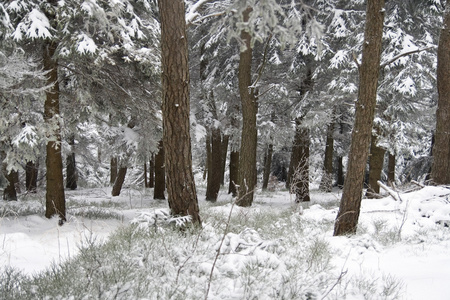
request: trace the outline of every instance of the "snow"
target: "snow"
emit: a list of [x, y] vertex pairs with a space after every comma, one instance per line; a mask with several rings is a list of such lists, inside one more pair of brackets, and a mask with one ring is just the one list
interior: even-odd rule
[[[273, 286], [258, 285], [261, 295], [269, 295], [289, 277], [288, 266], [290, 262], [284, 259], [286, 253], [297, 253], [306, 240], [314, 240], [315, 245], [330, 245], [332, 255], [329, 259], [332, 266], [346, 278], [367, 278], [371, 281], [397, 282], [404, 289], [397, 299], [419, 300], [424, 299], [445, 300], [450, 293], [450, 238], [449, 226], [450, 214], [449, 188], [444, 187], [429, 187], [399, 193], [400, 202], [388, 196], [381, 199], [364, 199], [362, 203], [358, 234], [347, 237], [333, 237], [331, 229], [324, 225], [333, 223], [337, 214], [340, 189], [327, 194], [312, 189], [312, 201], [298, 206], [286, 191], [258, 192], [251, 208], [242, 208], [231, 204], [231, 197], [221, 192], [219, 201], [211, 207], [200, 197], [201, 212], [207, 205], [209, 214], [215, 214], [226, 220], [229, 214], [242, 217], [242, 221], [251, 216], [260, 216], [263, 222], [269, 222], [263, 216], [270, 211], [285, 212], [290, 218], [264, 224], [274, 234], [268, 238], [258, 229], [247, 227], [238, 232], [231, 230], [222, 237], [213, 224], [205, 222], [201, 237], [214, 252], [221, 251], [215, 266], [214, 280], [221, 282], [220, 288], [214, 285], [210, 291], [211, 299], [241, 299], [247, 293], [245, 280], [256, 281], [247, 272], [248, 266], [266, 266], [259, 275], [269, 279]], [[68, 210], [68, 222], [58, 227], [56, 219], [47, 219], [40, 214], [33, 214], [25, 216], [6, 214], [7, 210], [29, 204], [31, 200], [23, 199], [14, 203], [0, 201], [0, 238], [0, 265], [14, 267], [29, 275], [44, 271], [53, 263], [58, 263], [76, 256], [81, 246], [94, 240], [101, 243], [115, 230], [134, 222], [145, 228], [145, 223], [157, 224], [171, 221], [166, 203], [152, 200], [151, 193], [124, 189], [120, 197], [110, 197], [110, 188], [66, 191], [67, 197], [77, 206]], [[73, 215], [76, 209], [90, 208], [96, 205], [112, 207], [111, 211], [116, 214], [117, 218], [95, 219]], [[208, 276], [213, 266], [213, 262], [200, 257], [195, 276]], [[288, 219], [302, 228], [306, 235], [285, 236], [283, 230]], [[312, 254], [308, 263], [311, 268], [323, 269], [324, 261], [316, 261]], [[298, 245], [299, 249], [288, 249], [286, 241]], [[186, 249], [173, 249], [173, 253], [184, 253]], [[360, 299], [358, 295], [350, 295], [345, 299]], [[243, 273], [251, 277], [242, 279]], [[196, 258], [186, 258], [194, 263]], [[332, 284], [328, 283], [328, 289], [332, 290]], [[38, 202], [31, 207], [40, 207]], [[370, 299], [378, 299], [371, 294]], [[37, 198], [45, 196], [41, 193]]]

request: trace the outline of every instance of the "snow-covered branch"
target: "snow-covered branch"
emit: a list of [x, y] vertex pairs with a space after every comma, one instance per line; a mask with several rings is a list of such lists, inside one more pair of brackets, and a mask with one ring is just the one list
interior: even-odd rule
[[437, 47], [435, 46], [429, 46], [429, 47], [414, 49], [416, 50], [409, 51], [402, 53], [401, 53], [394, 57], [390, 60], [380, 65], [381, 68], [383, 68], [401, 58], [402, 57], [417, 53], [424, 51], [427, 51], [431, 49], [435, 49]]

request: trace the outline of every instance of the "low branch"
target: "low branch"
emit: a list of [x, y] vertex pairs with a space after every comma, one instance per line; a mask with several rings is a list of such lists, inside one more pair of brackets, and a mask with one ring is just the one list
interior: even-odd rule
[[380, 65], [380, 68], [383, 68], [399, 59], [400, 58], [406, 56], [424, 51], [437, 48], [435, 46], [431, 46], [429, 47], [416, 49], [416, 50], [409, 51], [402, 53], [401, 53], [394, 57], [390, 60]]

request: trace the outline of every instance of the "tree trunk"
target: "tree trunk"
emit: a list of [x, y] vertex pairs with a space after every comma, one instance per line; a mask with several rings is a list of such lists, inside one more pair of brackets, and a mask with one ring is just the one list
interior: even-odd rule
[[438, 98], [438, 107], [436, 113], [435, 143], [433, 149], [433, 162], [431, 172], [432, 181], [436, 184], [450, 184], [450, 97], [450, 17], [450, 1], [447, 0], [445, 10], [444, 23], [440, 35], [438, 49], [437, 80]]
[[118, 161], [117, 157], [111, 157], [110, 164], [110, 184], [113, 185], [114, 185], [115, 182], [117, 177], [118, 167]]
[[48, 40], [44, 42], [43, 51], [43, 57], [44, 71], [47, 71], [47, 85], [50, 86], [46, 92], [46, 99], [44, 105], [44, 120], [48, 127], [54, 129], [49, 129], [48, 136], [49, 139], [46, 146], [47, 153], [46, 160], [46, 210], [45, 215], [48, 219], [55, 215], [59, 216], [61, 226], [66, 220], [66, 212], [63, 173], [63, 167], [61, 149], [61, 126], [59, 120], [60, 116], [59, 103], [58, 61], [53, 57], [57, 48], [57, 43]]
[[162, 89], [163, 135], [165, 155], [165, 165], [167, 177], [167, 184], [168, 200], [172, 215], [190, 216], [194, 224], [201, 224], [196, 190], [192, 168], [192, 162], [190, 136], [190, 110], [189, 87], [188, 46], [187, 41], [184, 0], [158, 0], [161, 25]]
[[6, 163], [2, 163], [2, 168], [3, 174], [4, 174], [8, 184], [4, 189], [3, 194], [3, 200], [10, 201], [17, 201], [17, 196], [16, 187], [17, 181], [16, 183], [17, 175], [16, 177], [17, 171], [13, 171], [9, 172], [8, 173]]
[[344, 177], [343, 164], [343, 158], [344, 157], [340, 156], [338, 157], [337, 158], [337, 179], [336, 183], [339, 188], [343, 188], [345, 179]]
[[319, 189], [326, 192], [332, 192], [333, 170], [333, 160], [334, 140], [333, 136], [334, 128], [334, 124], [333, 122], [328, 125], [327, 132], [324, 163], [323, 169], [323, 173], [319, 187]]
[[149, 186], [148, 181], [147, 168], [147, 164], [148, 163], [144, 162], [144, 187], [147, 188], [148, 188], [148, 184]]
[[25, 168], [26, 172], [26, 188], [27, 192], [36, 193], [37, 191], [37, 183], [38, 171], [38, 167], [34, 162], [30, 161], [28, 161]]
[[149, 163], [149, 181], [148, 186], [149, 188], [153, 188], [154, 187], [154, 183], [155, 163], [155, 159], [153, 154], [152, 153]]
[[117, 175], [116, 180], [113, 186], [112, 191], [112, 196], [119, 196], [125, 179], [127, 171], [127, 167], [120, 167]]
[[158, 147], [159, 151], [158, 152], [155, 156], [155, 168], [154, 166], [155, 172], [154, 197], [153, 195], [153, 199], [165, 200], [165, 188], [166, 190], [165, 183], [166, 179], [165, 178], [165, 169], [164, 165], [165, 157], [164, 152], [163, 141], [160, 141]]
[[264, 161], [264, 169], [262, 186], [262, 190], [267, 190], [269, 180], [271, 172], [272, 159], [273, 153], [273, 144], [269, 144], [265, 154]]
[[386, 150], [383, 148], [377, 146], [377, 137], [372, 134], [371, 142], [369, 160], [369, 177], [368, 188], [366, 192], [366, 198], [376, 198], [380, 191], [380, 187], [377, 183], [381, 178], [383, 167], [384, 161], [384, 157]]
[[229, 188], [228, 193], [230, 194], [231, 193], [233, 197], [237, 197], [237, 190], [236, 185], [238, 184], [239, 168], [239, 156], [240, 156], [238, 151], [232, 151], [230, 152], [229, 171]]
[[77, 187], [77, 173], [75, 159], [75, 154], [73, 150], [75, 143], [74, 137], [72, 134], [69, 139], [69, 144], [71, 148], [71, 153], [67, 156], [66, 163], [66, 188], [68, 188], [74, 191]]
[[[252, 37], [249, 32], [242, 30], [240, 36], [247, 49], [240, 52], [239, 69], [238, 79], [239, 83], [239, 92], [241, 100], [242, 116], [243, 124], [242, 128], [240, 154], [239, 161], [239, 184], [237, 205], [245, 207], [251, 206], [253, 201], [254, 191], [256, 184], [256, 160], [257, 138], [256, 118], [257, 112], [257, 97], [256, 99], [254, 88], [249, 88], [252, 84], [251, 79], [252, 51], [250, 42]], [[243, 17], [244, 23], [248, 21], [253, 8], [249, 7], [243, 13]]]
[[222, 166], [221, 137], [221, 133], [220, 129], [216, 128], [211, 128], [211, 140], [210, 164], [208, 167], [208, 174], [206, 196], [206, 200], [216, 202], [217, 198], [220, 188], [221, 172]]
[[363, 186], [363, 182], [370, 144], [376, 101], [382, 43], [383, 24], [384, 16], [384, 0], [368, 0], [367, 3], [365, 28], [363, 46], [362, 60], [359, 70], [359, 74], [360, 80], [358, 94], [358, 100], [356, 104], [355, 121], [352, 133], [352, 139], [349, 156], [346, 179], [344, 184], [343, 193], [337, 218], [335, 222], [334, 235], [343, 235], [356, 233], [357, 225], [359, 217]]
[[225, 180], [225, 172], [227, 156], [228, 151], [229, 135], [224, 135], [222, 140], [221, 149], [221, 158], [222, 156], [221, 168], [220, 172], [221, 176], [220, 182], [223, 187]]
[[394, 154], [389, 153], [388, 160], [388, 183], [391, 187], [392, 186], [395, 184], [395, 176], [396, 158]]
[[296, 194], [296, 203], [310, 201], [309, 190], [309, 150], [310, 144], [309, 129], [307, 128], [301, 127], [301, 121], [297, 119], [296, 122], [296, 132], [292, 149], [291, 159], [289, 169], [288, 179], [290, 192]]
[[205, 142], [206, 152], [206, 158], [204, 171], [203, 176], [203, 180], [205, 180], [208, 178], [209, 170], [211, 167], [212, 160], [211, 159], [211, 138], [210, 134], [206, 134]]

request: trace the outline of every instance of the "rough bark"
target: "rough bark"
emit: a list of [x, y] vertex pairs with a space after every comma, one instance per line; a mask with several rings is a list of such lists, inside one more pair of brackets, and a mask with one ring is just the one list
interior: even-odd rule
[[27, 192], [36, 193], [37, 189], [38, 168], [37, 164], [31, 161], [28, 161], [26, 165], [25, 171], [26, 173], [26, 190]]
[[235, 197], [237, 196], [237, 190], [236, 185], [238, 184], [239, 168], [239, 156], [240, 156], [238, 151], [232, 151], [230, 152], [229, 171], [229, 188], [228, 193]]
[[149, 179], [148, 186], [149, 188], [153, 188], [154, 186], [154, 180], [155, 166], [154, 155], [152, 154], [150, 159], [149, 162]]
[[194, 224], [201, 224], [197, 196], [192, 167], [189, 113], [190, 115], [189, 82], [188, 49], [185, 16], [185, 6], [183, 0], [158, 0], [161, 25], [162, 87], [163, 136], [165, 155], [165, 165], [167, 177], [167, 189], [169, 206], [173, 215], [185, 216], [189, 215]]
[[164, 163], [165, 161], [164, 149], [163, 145], [163, 141], [160, 141], [158, 147], [159, 151], [155, 156], [154, 162], [155, 160], [155, 175], [154, 194], [153, 199], [165, 200], [166, 179]]
[[363, 46], [362, 61], [359, 67], [359, 79], [358, 100], [356, 103], [356, 110], [348, 163], [346, 179], [344, 184], [343, 193], [337, 218], [335, 222], [334, 235], [355, 234], [360, 212], [364, 174], [369, 151], [376, 101], [382, 43], [383, 24], [384, 16], [384, 0], [367, 0], [366, 19]]
[[394, 154], [389, 153], [388, 160], [388, 183], [391, 187], [392, 186], [395, 184], [395, 176], [396, 158]]
[[310, 201], [309, 190], [309, 152], [310, 142], [309, 129], [301, 126], [301, 120], [297, 119], [296, 124], [296, 131], [292, 148], [292, 151], [288, 177], [289, 185], [289, 190], [296, 195], [296, 203]]
[[71, 136], [69, 140], [69, 144], [71, 148], [71, 153], [67, 156], [66, 161], [66, 188], [68, 188], [74, 191], [77, 187], [77, 174], [75, 158], [75, 154], [73, 150], [75, 143], [74, 136]]
[[[250, 42], [251, 38], [250, 33], [243, 30], [240, 34], [241, 40], [246, 46], [245, 50], [240, 52], [238, 79], [239, 83], [239, 92], [241, 100], [242, 118], [243, 123], [241, 137], [241, 142], [239, 162], [239, 178], [238, 199], [236, 204], [240, 206], [247, 207], [252, 205], [254, 194], [254, 190], [256, 186], [256, 160], [257, 138], [256, 116], [257, 114], [257, 100], [254, 89], [249, 87], [253, 84], [251, 83], [252, 50]], [[248, 7], [243, 13], [243, 18], [244, 22], [248, 21], [252, 8]]]
[[121, 167], [120, 167], [115, 181], [111, 192], [112, 196], [119, 196], [125, 179], [127, 171], [127, 167], [123, 166]]
[[110, 183], [112, 186], [115, 182], [117, 177], [118, 167], [118, 161], [117, 157], [111, 157], [110, 164]]
[[272, 161], [273, 151], [273, 144], [269, 144], [266, 151], [264, 158], [264, 169], [262, 186], [262, 190], [267, 190], [268, 187], [269, 177], [270, 179]]
[[221, 133], [220, 129], [216, 128], [212, 128], [210, 142], [211, 140], [210, 164], [208, 167], [208, 174], [206, 194], [206, 200], [216, 202], [217, 198], [220, 189], [221, 171], [222, 166], [221, 137]]
[[384, 156], [386, 151], [384, 148], [377, 146], [377, 137], [372, 134], [371, 142], [369, 160], [369, 175], [368, 188], [366, 192], [366, 198], [376, 198], [380, 191], [380, 186], [376, 183], [381, 180], [381, 176], [383, 168], [384, 160]]
[[324, 162], [323, 169], [323, 173], [319, 187], [319, 189], [326, 192], [332, 192], [333, 168], [333, 160], [334, 140], [333, 136], [334, 128], [334, 124], [333, 122], [328, 125], [327, 132], [325, 152]]
[[44, 105], [44, 120], [48, 127], [55, 129], [48, 132], [48, 141], [46, 147], [47, 154], [46, 159], [46, 210], [45, 215], [48, 219], [55, 215], [59, 216], [61, 225], [66, 219], [65, 214], [66, 214], [62, 159], [61, 148], [61, 126], [59, 120], [60, 115], [59, 104], [58, 61], [53, 57], [57, 48], [57, 43], [48, 40], [44, 42], [43, 51], [43, 57], [44, 71], [47, 71], [47, 84], [51, 85], [46, 92], [46, 99]]
[[444, 22], [440, 34], [438, 49], [437, 79], [438, 99], [438, 107], [436, 113], [435, 143], [433, 149], [433, 161], [431, 171], [431, 179], [436, 184], [450, 184], [450, 99], [450, 14], [450, 1], [447, 1], [445, 11]]

